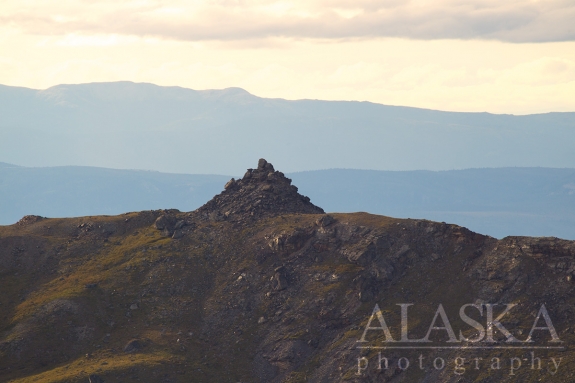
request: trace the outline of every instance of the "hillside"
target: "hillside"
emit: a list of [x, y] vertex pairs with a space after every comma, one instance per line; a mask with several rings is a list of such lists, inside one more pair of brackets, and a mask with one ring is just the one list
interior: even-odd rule
[[[511, 235], [552, 236], [575, 240], [575, 170], [542, 168], [497, 168], [493, 169], [471, 169], [452, 171], [380, 171], [337, 169], [292, 173], [287, 173], [303, 192], [328, 212], [352, 212], [363, 211], [406, 218], [421, 218], [458, 224], [480, 233], [500, 238]], [[56, 167], [34, 168], [0, 164], [0, 225], [16, 223], [23, 215], [38, 215], [48, 217], [72, 217], [92, 215], [114, 215], [132, 211], [175, 208], [184, 211], [195, 210], [220, 191], [230, 176], [175, 174], [145, 171], [107, 169], [87, 167]]]
[[[232, 382], [479, 382], [573, 381], [575, 373], [574, 335], [572, 322], [574, 302], [575, 242], [549, 238], [509, 237], [500, 240], [471, 232], [463, 227], [423, 220], [393, 218], [365, 213], [326, 214], [263, 159], [256, 169], [248, 170], [243, 178], [226, 183], [224, 191], [195, 211], [160, 210], [129, 213], [122, 215], [56, 219], [27, 216], [14, 225], [0, 227], [0, 381], [7, 382]], [[398, 343], [417, 349], [383, 348], [399, 344], [385, 341], [401, 339], [400, 304], [413, 304], [409, 309], [409, 339], [429, 338], [427, 343]], [[466, 304], [475, 304], [466, 312], [475, 323], [462, 321], [459, 309]], [[390, 332], [374, 329], [383, 322], [369, 317], [380, 312]], [[389, 363], [378, 370], [379, 352]], [[518, 304], [502, 317], [507, 303]], [[499, 368], [493, 368], [494, 358], [499, 358]], [[485, 325], [491, 315], [493, 328]], [[533, 342], [524, 343], [531, 332]], [[454, 342], [449, 328], [458, 336]], [[539, 358], [540, 366], [529, 358]]]
[[552, 113], [522, 116], [447, 112], [377, 104], [367, 102], [269, 99], [257, 97], [239, 88], [199, 91], [177, 87], [162, 87], [146, 83], [114, 82], [55, 86], [44, 90], [0, 86], [0, 161], [27, 166], [65, 166], [70, 165], [153, 170], [172, 173], [240, 174], [255, 157], [271, 158], [286, 172], [333, 168], [388, 170], [444, 170], [493, 167], [575, 167], [575, 113]]

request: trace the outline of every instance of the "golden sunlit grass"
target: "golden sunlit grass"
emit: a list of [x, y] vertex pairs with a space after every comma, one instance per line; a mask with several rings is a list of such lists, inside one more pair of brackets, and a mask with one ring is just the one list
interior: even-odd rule
[[120, 355], [94, 355], [90, 358], [79, 358], [65, 365], [35, 375], [9, 381], [9, 383], [56, 383], [72, 381], [87, 381], [90, 374], [103, 374], [103, 371], [108, 372], [117, 372], [138, 366], [155, 367], [165, 362], [174, 360], [174, 356], [165, 352], [154, 352], [156, 353], [131, 355], [130, 354]]
[[336, 220], [340, 220], [345, 223], [356, 225], [368, 226], [372, 227], [383, 228], [387, 227], [392, 224], [399, 222], [406, 221], [400, 219], [379, 215], [372, 214], [363, 212], [357, 212], [355, 213], [330, 213]]
[[[158, 256], [158, 251], [152, 248], [168, 243], [171, 239], [161, 237], [157, 231], [151, 228], [146, 228], [139, 234], [135, 236], [124, 236], [120, 242], [115, 242], [113, 237], [99, 252], [87, 255], [83, 253], [83, 259], [73, 258], [70, 262], [83, 262], [73, 268], [73, 272], [65, 276], [58, 276], [50, 281], [30, 295], [26, 300], [16, 307], [13, 321], [18, 321], [29, 315], [37, 308], [56, 299], [68, 299], [78, 297], [87, 294], [86, 285], [94, 283], [101, 285], [106, 285], [110, 279], [117, 278], [121, 268], [125, 266], [127, 262], [137, 264], [145, 257], [152, 259]], [[140, 251], [146, 247], [146, 254]]]

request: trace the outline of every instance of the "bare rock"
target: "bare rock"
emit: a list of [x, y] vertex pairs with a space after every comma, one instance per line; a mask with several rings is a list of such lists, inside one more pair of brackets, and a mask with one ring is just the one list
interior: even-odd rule
[[186, 225], [186, 222], [183, 220], [179, 220], [179, 222], [178, 220], [174, 226], [174, 230], [178, 230], [182, 228]]
[[167, 216], [165, 215], [161, 215], [161, 216], [157, 218], [154, 224], [155, 228], [159, 230], [162, 230], [169, 226], [169, 220]]
[[335, 219], [330, 215], [325, 215], [316, 220], [316, 225], [320, 226], [321, 227], [326, 227], [330, 225], [335, 222]]
[[272, 172], [275, 170], [272, 164], [267, 162], [265, 159], [261, 158], [258, 162], [258, 170], [266, 170]]
[[16, 224], [20, 226], [24, 226], [29, 225], [42, 220], [46, 219], [45, 217], [34, 215], [26, 215], [17, 222]]
[[283, 267], [279, 267], [274, 270], [276, 271], [275, 272], [273, 282], [273, 286], [274, 290], [279, 291], [286, 289], [288, 286], [288, 281], [285, 274], [285, 268]]
[[143, 346], [142, 342], [138, 339], [132, 339], [126, 344], [124, 348], [124, 352], [129, 353], [134, 353], [140, 351], [143, 347]]
[[325, 212], [310, 202], [309, 198], [298, 193], [297, 187], [291, 185], [291, 180], [282, 173], [274, 170], [273, 165], [264, 159], [259, 159], [257, 169], [248, 169], [243, 178], [238, 180], [232, 179], [225, 185], [225, 190], [197, 210], [190, 214], [190, 216], [214, 222], [225, 220], [234, 221], [252, 221], [267, 217], [296, 213], [305, 214], [320, 214]]
[[236, 182], [234, 178], [233, 178], [225, 184], [224, 189], [227, 190], [233, 188], [235, 186]]

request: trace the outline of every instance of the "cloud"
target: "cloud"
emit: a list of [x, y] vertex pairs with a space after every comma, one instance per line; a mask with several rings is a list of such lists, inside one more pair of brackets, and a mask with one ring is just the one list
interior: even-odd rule
[[110, 34], [190, 41], [232, 41], [275, 38], [358, 39], [385, 37], [398, 37], [423, 40], [434, 39], [473, 39], [496, 40], [519, 43], [530, 42], [575, 41], [575, 4], [572, 0], [509, 1], [479, 0], [414, 0], [410, 1], [388, 0], [315, 0], [269, 1], [247, 0], [187, 1], [180, 0], [162, 1], [101, 0], [69, 1], [37, 1], [31, 4], [17, 0], [5, 0], [0, 7], [0, 24], [7, 25], [31, 34], [48, 35]]

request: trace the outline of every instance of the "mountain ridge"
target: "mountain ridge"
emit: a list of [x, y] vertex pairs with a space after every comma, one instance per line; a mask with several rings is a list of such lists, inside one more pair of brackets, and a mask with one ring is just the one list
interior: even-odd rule
[[[107, 216], [49, 219], [29, 215], [13, 225], [0, 227], [0, 380], [15, 383], [105, 382], [110, 383], [146, 381], [162, 383], [221, 382], [394, 382], [528, 381], [544, 378], [568, 382], [574, 377], [575, 356], [572, 326], [575, 267], [575, 242], [550, 238], [509, 237], [499, 240], [473, 232], [461, 226], [416, 219], [401, 219], [364, 213], [324, 213], [301, 196], [267, 161], [262, 160], [240, 180], [228, 181], [224, 191], [196, 211], [158, 210]], [[400, 339], [407, 330], [415, 350], [387, 349], [389, 338]], [[487, 335], [486, 316], [477, 314], [479, 309], [498, 316], [495, 329]], [[465, 304], [477, 324], [455, 320]], [[389, 335], [371, 321], [385, 315]], [[541, 369], [532, 368], [521, 358], [539, 357]], [[403, 306], [409, 306], [410, 329], [403, 325]], [[546, 311], [545, 326], [536, 327], [543, 306]], [[508, 346], [515, 337], [525, 350]], [[443, 327], [436, 326], [434, 314], [443, 318]], [[503, 320], [503, 305], [513, 302]], [[424, 336], [426, 348], [416, 348]], [[234, 213], [216, 214], [230, 208]], [[450, 331], [461, 336], [452, 340]]]
[[272, 100], [296, 102], [312, 102], [319, 101], [329, 103], [349, 103], [370, 104], [393, 108], [402, 108], [410, 110], [415, 110], [444, 113], [465, 114], [471, 114], [518, 117], [523, 116], [534, 116], [554, 114], [560, 115], [571, 114], [575, 114], [575, 111], [571, 112], [561, 112], [555, 111], [527, 114], [518, 114], [483, 112], [475, 112], [455, 111], [425, 108], [412, 106], [385, 104], [369, 101], [345, 100], [299, 99], [287, 99], [279, 97], [269, 98], [257, 96], [245, 89], [240, 87], [229, 87], [218, 89], [202, 89], [200, 90], [173, 85], [159, 85], [147, 82], [121, 81], [106, 81], [102, 82], [76, 83], [54, 85], [44, 89], [15, 86], [0, 84], [0, 87], [18, 89], [40, 93], [49, 93], [56, 90], [67, 90], [70, 88], [78, 88], [96, 86], [113, 86], [117, 85], [144, 86], [157, 90], [161, 89], [170, 90], [175, 90], [194, 93], [207, 94], [229, 93], [236, 94], [245, 94], [261, 100]]
[[[0, 160], [30, 166], [77, 165], [137, 169], [142, 168], [177, 173], [241, 174], [254, 157], [274, 158], [274, 162], [287, 172], [329, 167], [386, 170], [434, 170], [514, 166], [575, 167], [575, 159], [571, 144], [575, 138], [575, 113], [567, 112], [519, 116], [482, 113], [447, 112], [352, 101], [290, 100], [261, 98], [237, 89], [202, 91], [135, 83], [99, 83], [58, 87], [45, 91], [25, 91], [4, 86], [0, 92]], [[52, 92], [56, 98], [51, 101], [32, 96], [38, 92]]]
[[[391, 171], [336, 169], [287, 174], [303, 193], [330, 212], [347, 212], [366, 211], [398, 217], [422, 218], [459, 224], [478, 232], [500, 238], [510, 235], [547, 236], [574, 239], [575, 213], [573, 209], [575, 194], [575, 169], [523, 168], [500, 168], [445, 171]], [[0, 166], [0, 224], [13, 224], [23, 216], [31, 214], [52, 217], [66, 217], [104, 214], [113, 215], [131, 211], [174, 208], [184, 211], [195, 210], [224, 189], [223, 185], [233, 176], [173, 174], [146, 171], [80, 167], [32, 168]]]

